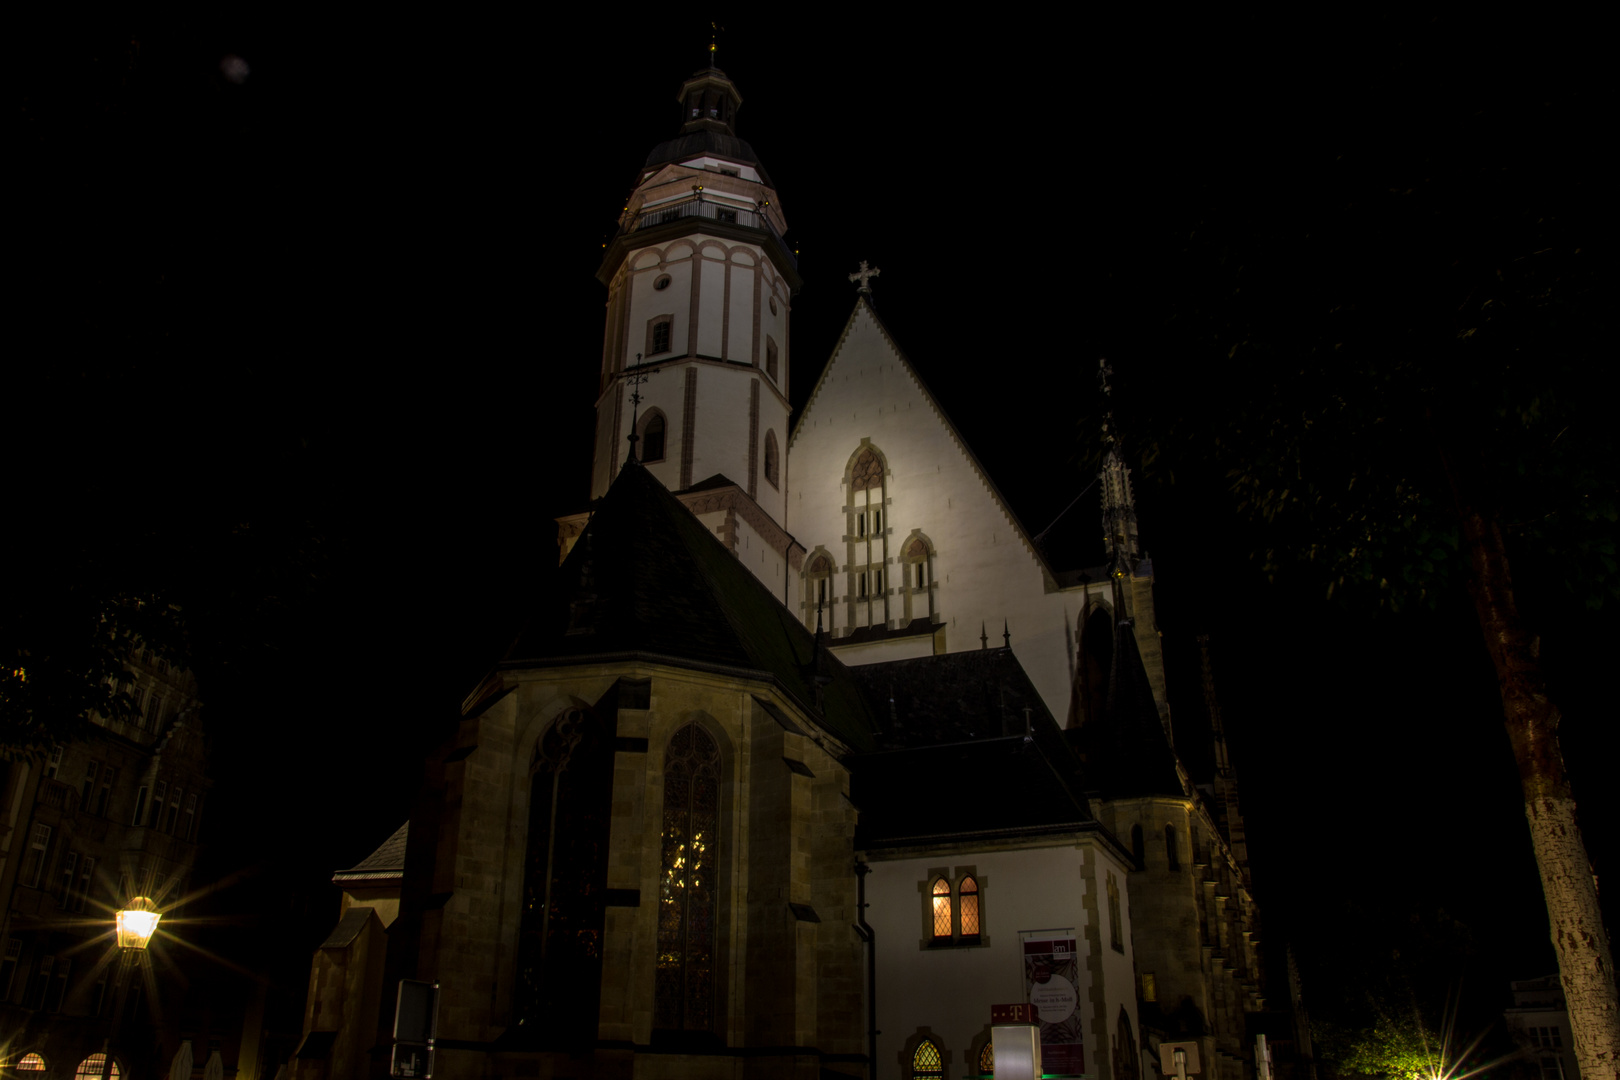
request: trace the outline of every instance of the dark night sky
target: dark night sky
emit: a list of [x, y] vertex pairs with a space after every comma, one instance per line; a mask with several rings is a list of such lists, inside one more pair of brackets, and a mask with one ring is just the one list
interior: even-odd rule
[[[550, 518], [584, 501], [604, 293], [593, 277], [604, 241], [645, 152], [675, 129], [675, 89], [702, 62], [707, 20], [601, 19], [569, 25], [163, 24], [41, 36], [28, 47], [16, 135], [33, 184], [22, 207], [25, 333], [51, 399], [17, 422], [18, 455], [60, 530], [106, 530], [246, 518], [314, 521], [332, 558], [317, 587], [280, 625], [277, 651], [255, 654], [209, 693], [217, 760], [209, 858], [220, 871], [257, 870], [230, 905], [294, 904], [311, 947], [336, 910], [328, 873], [361, 858], [405, 817], [419, 754], [511, 632], [525, 590], [555, 558]], [[1590, 130], [1580, 26], [1528, 26], [1489, 35], [1440, 20], [1364, 25], [1172, 22], [1162, 13], [1133, 22], [1005, 20], [919, 30], [904, 20], [769, 23], [724, 15], [721, 62], [746, 97], [738, 126], [773, 174], [806, 282], [793, 310], [793, 398], [801, 406], [854, 301], [846, 276], [862, 258], [878, 264], [881, 314], [1031, 529], [1040, 530], [1090, 480], [1075, 462], [1092, 429], [1096, 357], [1114, 361], [1121, 395], [1151, 395], [1219, 355], [1191, 355], [1162, 332], [1191, 232], [1328, 216], [1349, 181], [1407, 186], [1418, 174], [1510, 162], [1556, 193], [1574, 156], [1524, 164]], [[1410, 915], [1444, 907], [1476, 937], [1467, 991], [1486, 1014], [1505, 1005], [1505, 982], [1554, 969], [1492, 673], [1463, 597], [1447, 597], [1436, 613], [1381, 619], [1320, 602], [1316, 588], [1268, 588], [1246, 557], [1254, 542], [1210, 491], [1140, 486], [1141, 535], [1155, 562], [1167, 656], [1184, 673], [1171, 706], [1197, 709], [1194, 633], [1210, 632], [1250, 824], [1257, 887], [1272, 936], [1296, 941], [1308, 989], [1320, 990]], [[1614, 793], [1596, 774], [1597, 674], [1615, 642], [1613, 616], [1543, 627], [1587, 834], [1600, 870], [1613, 862]], [[1350, 272], [1379, 274], [1381, 252], [1346, 246]], [[240, 86], [219, 75], [227, 53], [252, 67]]]

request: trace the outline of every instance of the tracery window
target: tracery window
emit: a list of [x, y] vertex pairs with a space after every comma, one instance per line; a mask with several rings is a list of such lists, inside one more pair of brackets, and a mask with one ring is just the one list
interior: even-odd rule
[[22, 1056], [14, 1067], [18, 1071], [42, 1071], [46, 1070], [46, 1064], [42, 1056], [35, 1051]]
[[992, 1039], [987, 1038], [984, 1042], [979, 1054], [977, 1065], [980, 1077], [993, 1077], [994, 1071], [994, 1047]]
[[917, 1046], [912, 1056], [911, 1065], [911, 1077], [915, 1080], [940, 1080], [944, 1077], [943, 1054], [939, 1045], [931, 1039], [924, 1038]]
[[818, 552], [807, 561], [804, 572], [805, 598], [804, 602], [806, 625], [811, 628], [816, 628], [818, 613], [823, 619], [823, 629], [831, 631], [831, 604], [834, 599], [831, 588], [831, 576], [834, 568], [831, 559], [824, 553]]
[[716, 941], [719, 851], [719, 801], [721, 762], [718, 743], [697, 724], [688, 724], [671, 737], [665, 760], [654, 1026], [665, 1030], [714, 1031], [717, 990]]
[[970, 870], [954, 888], [950, 879], [943, 874], [937, 874], [928, 888], [927, 930], [929, 943], [935, 945], [981, 945], [982, 924], [981, 888], [978, 880]]
[[534, 753], [518, 953], [516, 1009], [520, 1023], [575, 1037], [584, 1029], [593, 1032], [599, 1001], [605, 911], [603, 907], [614, 748], [592, 711], [572, 707], [559, 716], [538, 740]]
[[850, 627], [885, 625], [891, 614], [887, 595], [882, 589], [880, 579], [866, 580], [866, 571], [853, 569], [857, 567], [881, 567], [889, 561], [888, 540], [884, 528], [884, 508], [889, 496], [886, 486], [887, 468], [881, 452], [864, 441], [848, 462], [848, 504], [845, 508], [846, 516], [845, 540], [848, 545], [848, 563], [854, 576], [848, 583], [848, 617]]
[[867, 447], [859, 454], [852, 470], [851, 491], [862, 491], [881, 487], [883, 480], [883, 470], [881, 462], [872, 447]]
[[1139, 1049], [1136, 1044], [1131, 1023], [1125, 1009], [1121, 1007], [1116, 1026], [1116, 1043], [1114, 1057], [1114, 1080], [1137, 1080], [1139, 1074], [1138, 1063]]

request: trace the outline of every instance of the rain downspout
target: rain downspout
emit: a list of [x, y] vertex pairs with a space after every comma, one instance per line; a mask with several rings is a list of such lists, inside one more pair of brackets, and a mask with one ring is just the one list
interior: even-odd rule
[[866, 944], [867, 954], [867, 1009], [869, 1053], [868, 1080], [875, 1080], [877, 1073], [877, 1037], [880, 1033], [877, 1028], [875, 932], [866, 920], [865, 913], [868, 906], [866, 899], [866, 877], [870, 872], [870, 865], [857, 861], [854, 868], [857, 877], [858, 889], [857, 918], [854, 930]]

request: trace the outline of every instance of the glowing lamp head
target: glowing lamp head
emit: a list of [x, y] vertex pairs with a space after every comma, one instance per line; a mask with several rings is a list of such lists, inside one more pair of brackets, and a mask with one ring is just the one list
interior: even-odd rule
[[161, 916], [152, 900], [145, 897], [137, 897], [130, 901], [128, 907], [116, 913], [116, 927], [117, 943], [120, 948], [144, 950], [156, 929]]

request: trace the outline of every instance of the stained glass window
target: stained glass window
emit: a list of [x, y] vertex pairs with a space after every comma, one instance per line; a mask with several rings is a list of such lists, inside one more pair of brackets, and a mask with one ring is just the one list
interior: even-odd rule
[[876, 453], [869, 447], [862, 451], [856, 460], [852, 469], [851, 491], [859, 491], [883, 487], [883, 470], [882, 465]]
[[936, 940], [943, 939], [948, 940], [953, 936], [950, 883], [944, 878], [938, 878], [932, 886], [932, 903], [933, 935]]
[[14, 1067], [20, 1071], [44, 1071], [47, 1067], [41, 1055], [36, 1052], [31, 1052], [23, 1056]]
[[961, 934], [964, 938], [980, 936], [979, 890], [975, 879], [970, 876], [964, 878], [959, 889]]
[[717, 890], [720, 758], [717, 742], [696, 724], [688, 724], [671, 737], [665, 763], [654, 1026], [659, 1028], [709, 1032], [715, 1029]]
[[993, 1043], [992, 1039], [986, 1039], [980, 1051], [978, 1062], [978, 1070], [981, 1077], [992, 1077], [994, 1072], [994, 1056]]
[[914, 1080], [923, 1080], [923, 1078], [942, 1078], [944, 1074], [942, 1053], [938, 1045], [931, 1040], [925, 1038], [919, 1043], [912, 1057], [911, 1072]]
[[[75, 1080], [100, 1080], [107, 1065], [105, 1054], [97, 1053], [89, 1056], [80, 1063], [75, 1074]], [[108, 1074], [112, 1080], [117, 1080], [122, 1073], [115, 1059], [111, 1064]]]

